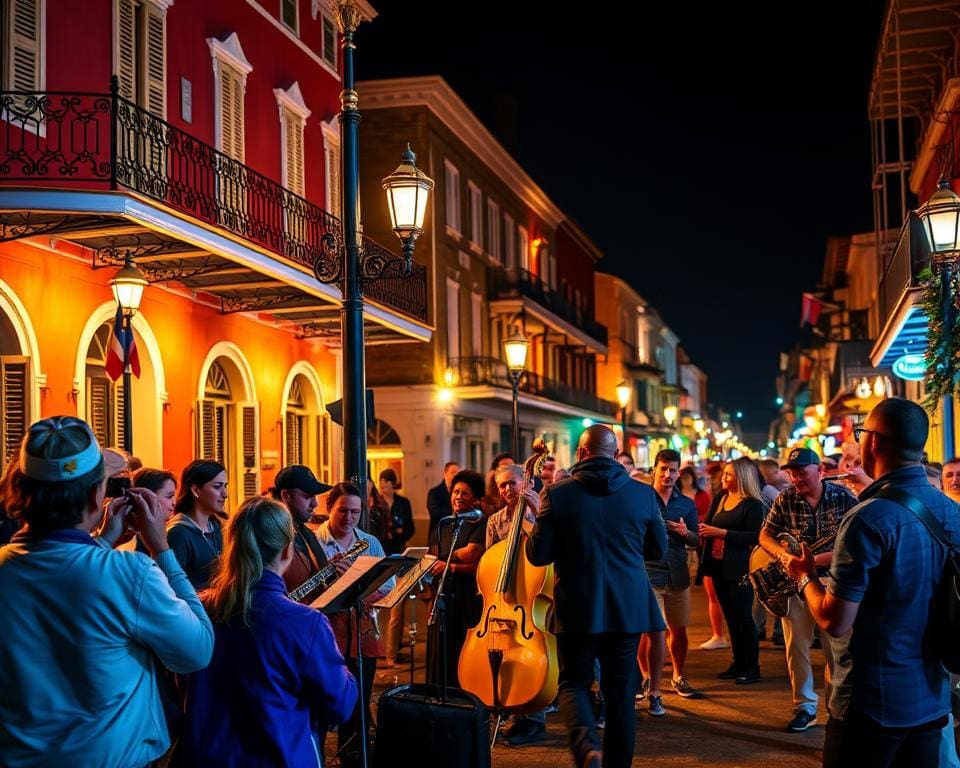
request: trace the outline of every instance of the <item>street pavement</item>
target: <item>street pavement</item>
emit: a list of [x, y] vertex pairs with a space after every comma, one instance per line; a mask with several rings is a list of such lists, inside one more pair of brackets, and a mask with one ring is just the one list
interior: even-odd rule
[[[812, 652], [818, 691], [822, 697], [816, 726], [796, 735], [784, 729], [793, 711], [783, 648], [775, 648], [769, 640], [761, 642], [760, 659], [762, 682], [743, 687], [715, 678], [731, 661], [729, 650], [701, 651], [698, 646], [710, 635], [705, 609], [706, 599], [701, 588], [693, 587], [693, 624], [689, 627], [690, 647], [685, 673], [692, 686], [702, 692], [703, 698], [684, 699], [671, 692], [669, 684], [671, 673], [669, 666], [664, 670], [663, 702], [668, 714], [657, 719], [648, 715], [645, 701], [638, 703], [635, 766], [644, 765], [645, 758], [655, 760], [657, 765], [682, 766], [728, 766], [734, 768], [785, 766], [800, 768], [819, 766], [826, 718], [822, 699], [823, 655], [818, 649]], [[515, 749], [499, 741], [492, 750], [493, 768], [566, 768], [574, 764], [567, 747], [566, 737], [559, 713], [547, 717], [547, 736], [543, 741]], [[392, 685], [410, 682], [410, 665], [383, 670], [381, 660], [374, 686], [374, 708], [381, 693]], [[424, 604], [417, 599], [418, 611], [415, 681], [422, 682], [425, 629]], [[332, 738], [327, 740], [327, 755], [331, 755]]]

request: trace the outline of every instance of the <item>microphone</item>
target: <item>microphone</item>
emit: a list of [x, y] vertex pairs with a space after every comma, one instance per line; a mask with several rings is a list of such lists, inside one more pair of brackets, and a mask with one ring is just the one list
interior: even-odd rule
[[481, 520], [484, 516], [482, 509], [477, 508], [454, 515], [447, 516], [442, 518], [438, 521], [438, 525], [448, 524], [453, 521], [470, 522], [476, 522]]

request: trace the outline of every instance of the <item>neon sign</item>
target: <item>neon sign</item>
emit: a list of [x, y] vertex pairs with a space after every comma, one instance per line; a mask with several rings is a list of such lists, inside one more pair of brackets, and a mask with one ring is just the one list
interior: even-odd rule
[[894, 374], [902, 379], [912, 381], [918, 381], [924, 378], [926, 368], [925, 357], [921, 354], [907, 354], [900, 357], [893, 363], [892, 368]]

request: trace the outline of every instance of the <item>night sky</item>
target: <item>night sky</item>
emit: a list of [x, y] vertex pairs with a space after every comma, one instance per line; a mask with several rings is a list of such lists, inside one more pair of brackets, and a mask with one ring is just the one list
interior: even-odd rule
[[605, 255], [597, 268], [624, 277], [659, 310], [695, 363], [707, 371], [709, 400], [732, 411], [743, 410], [745, 432], [764, 433], [776, 412], [774, 384], [779, 352], [793, 345], [799, 329], [801, 292], [817, 288], [828, 236], [872, 231], [871, 162], [866, 103], [885, 1], [816, 2], [748, 12], [730, 4], [646, 3], [623, 7], [530, 2], [493, 5], [373, 0], [380, 17], [357, 32], [357, 79], [437, 74], [442, 75], [554, 202], [592, 238]]

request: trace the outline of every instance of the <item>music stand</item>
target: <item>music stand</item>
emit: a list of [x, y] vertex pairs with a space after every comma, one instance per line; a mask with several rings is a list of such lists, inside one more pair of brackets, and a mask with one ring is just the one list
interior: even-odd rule
[[[354, 611], [356, 618], [356, 642], [360, 713], [361, 766], [368, 768], [367, 741], [366, 704], [363, 700], [364, 680], [360, 629], [365, 600], [393, 576], [400, 575], [417, 563], [417, 559], [396, 555], [392, 555], [374, 561], [355, 577], [354, 581], [335, 594], [332, 589], [321, 594], [311, 605], [326, 614], [333, 614], [345, 611]], [[359, 557], [350, 568], [356, 569], [373, 558]]]

